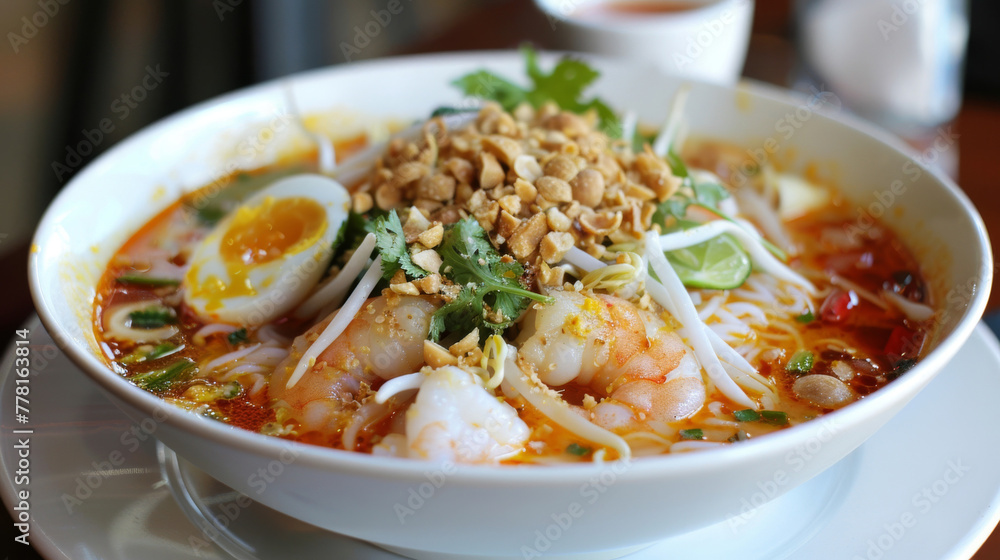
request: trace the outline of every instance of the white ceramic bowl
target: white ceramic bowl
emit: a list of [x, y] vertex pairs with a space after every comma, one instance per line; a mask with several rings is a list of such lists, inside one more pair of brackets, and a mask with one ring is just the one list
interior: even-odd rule
[[[985, 306], [992, 277], [990, 249], [980, 216], [954, 184], [922, 166], [885, 134], [848, 118], [824, 116], [815, 109], [838, 110], [832, 93], [802, 100], [774, 88], [745, 84], [735, 87], [695, 84], [686, 114], [692, 132], [748, 146], [748, 162], [761, 157], [777, 158], [797, 170], [811, 163], [819, 173], [834, 177], [858, 207], [858, 227], [864, 228], [873, 214], [894, 226], [923, 260], [939, 307], [940, 329], [927, 356], [906, 375], [862, 401], [814, 421], [743, 444], [693, 454], [648, 458], [622, 464], [539, 467], [456, 467], [361, 455], [268, 438], [174, 409], [110, 371], [93, 335], [92, 306], [95, 283], [111, 254], [141, 224], [186, 191], [212, 182], [230, 162], [250, 168], [309, 145], [289, 118], [285, 93], [290, 90], [305, 113], [348, 107], [363, 114], [420, 118], [437, 106], [464, 102], [448, 81], [483, 65], [510, 77], [523, 76], [517, 53], [479, 53], [384, 60], [326, 69], [232, 93], [165, 119], [114, 147], [75, 177], [48, 209], [38, 229], [30, 262], [30, 280], [39, 316], [68, 354], [148, 433], [224, 483], [277, 510], [316, 525], [418, 556], [531, 557], [535, 553], [565, 557], [611, 557], [670, 535], [701, 527], [737, 514], [748, 500], [779, 495], [826, 469], [865, 441], [938, 373], [972, 331]], [[635, 109], [645, 122], [659, 123], [678, 81], [639, 65], [594, 59], [603, 74], [594, 90], [616, 107]]]

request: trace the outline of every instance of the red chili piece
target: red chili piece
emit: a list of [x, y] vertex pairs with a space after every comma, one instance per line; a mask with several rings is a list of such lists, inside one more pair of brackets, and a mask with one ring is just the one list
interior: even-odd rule
[[821, 306], [820, 313], [822, 319], [829, 322], [840, 322], [845, 319], [849, 311], [858, 305], [859, 301], [857, 294], [853, 291], [845, 291], [840, 289], [836, 289], [829, 294]]

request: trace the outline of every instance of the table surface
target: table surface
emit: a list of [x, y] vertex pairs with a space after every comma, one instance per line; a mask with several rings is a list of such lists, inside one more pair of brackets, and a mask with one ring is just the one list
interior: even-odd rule
[[[515, 48], [526, 40], [542, 48], [554, 48], [551, 30], [545, 18], [535, 11], [530, 0], [509, 0], [478, 5], [427, 39], [398, 53], [403, 54], [465, 50]], [[1000, 100], [967, 98], [953, 125], [959, 136], [958, 183], [980, 211], [990, 234], [991, 244], [997, 244], [1000, 229], [1000, 191], [995, 187], [994, 170], [1000, 142], [996, 131], [1000, 130]], [[795, 66], [795, 53], [792, 43], [787, 39], [788, 9], [785, 3], [758, 2], [754, 30], [744, 76], [785, 86]], [[25, 274], [0, 275], [0, 292], [10, 294], [0, 312], [0, 332], [11, 332], [33, 311]], [[25, 245], [8, 251], [0, 257], [0, 270], [24, 270], [28, 249]], [[1000, 557], [1000, 531], [995, 531], [975, 556], [973, 560], [992, 560]], [[1000, 293], [993, 290], [988, 309], [995, 311], [1000, 307]]]

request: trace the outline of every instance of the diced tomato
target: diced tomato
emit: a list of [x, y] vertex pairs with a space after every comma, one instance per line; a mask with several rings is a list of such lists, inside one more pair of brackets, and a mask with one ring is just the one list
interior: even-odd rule
[[920, 334], [912, 330], [902, 326], [896, 326], [892, 331], [886, 344], [884, 350], [885, 354], [895, 361], [904, 357], [911, 357], [917, 354], [922, 341]]
[[847, 316], [849, 311], [858, 305], [859, 299], [857, 295], [853, 290], [847, 291], [836, 289], [827, 296], [820, 309], [820, 315], [823, 320], [830, 322], [842, 322]]

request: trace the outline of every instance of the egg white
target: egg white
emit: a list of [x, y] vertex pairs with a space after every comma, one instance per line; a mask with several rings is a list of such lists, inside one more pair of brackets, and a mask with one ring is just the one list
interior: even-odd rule
[[[350, 204], [350, 194], [340, 183], [322, 175], [304, 174], [282, 179], [251, 197], [220, 221], [195, 249], [191, 257], [182, 283], [185, 303], [203, 320], [250, 326], [266, 323], [288, 313], [314, 288], [328, 267], [337, 234], [347, 217]], [[266, 262], [237, 263], [223, 257], [222, 244], [233, 242], [227, 236], [237, 219], [263, 227], [261, 210], [267, 204], [274, 204], [284, 199], [308, 199], [322, 207], [326, 218], [318, 238], [307, 246], [301, 246], [304, 242], [286, 248]], [[243, 209], [242, 218], [236, 218]]]

